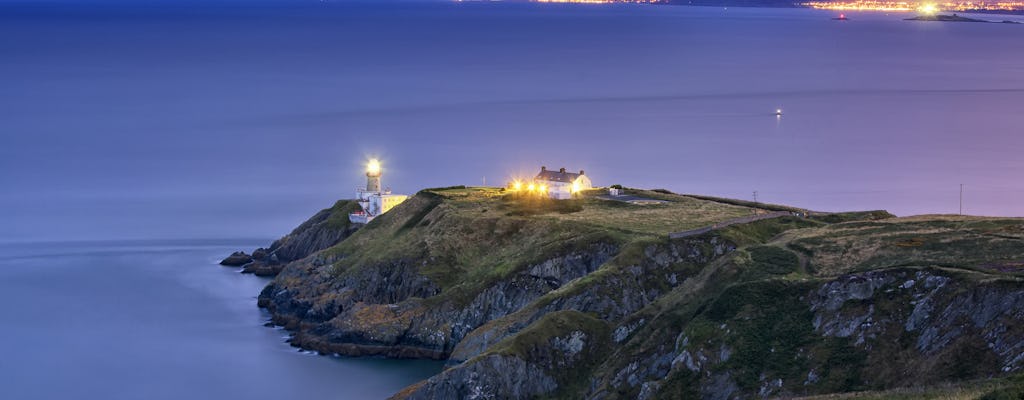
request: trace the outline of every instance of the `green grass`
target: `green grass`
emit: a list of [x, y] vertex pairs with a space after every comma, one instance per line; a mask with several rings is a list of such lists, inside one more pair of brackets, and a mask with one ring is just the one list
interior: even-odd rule
[[348, 239], [328, 251], [336, 260], [333, 273], [340, 275], [352, 272], [356, 269], [399, 260], [423, 260], [419, 271], [445, 291], [458, 288], [462, 295], [467, 296], [528, 265], [559, 255], [585, 249], [597, 242], [621, 246], [641, 239], [664, 235], [671, 231], [705, 225], [749, 213], [747, 209], [670, 195], [659, 195], [674, 200], [664, 206], [636, 206], [599, 199], [591, 194], [574, 200], [558, 201], [540, 197], [511, 194], [500, 188], [455, 187], [424, 190], [375, 220]]
[[872, 211], [846, 212], [821, 214], [811, 213], [809, 218], [831, 224], [847, 222], [881, 220], [896, 217], [892, 214], [883, 210], [876, 210]]
[[820, 227], [826, 224], [808, 219], [795, 217], [782, 217], [780, 218], [768, 219], [745, 224], [733, 225], [717, 231], [722, 237], [739, 245], [744, 245], [764, 243], [785, 232], [797, 229]]
[[798, 271], [799, 261], [797, 255], [790, 251], [776, 246], [754, 246], [745, 250], [750, 254], [752, 263], [751, 268], [756, 271], [774, 275], [783, 275]]
[[707, 226], [730, 219], [751, 215], [752, 210], [746, 207], [701, 200], [683, 196], [632, 189], [627, 193], [634, 195], [667, 202], [663, 204], [637, 205], [619, 201], [599, 199], [595, 193], [587, 195], [578, 200], [582, 206], [582, 210], [570, 213], [547, 215], [545, 217], [577, 223], [584, 223], [610, 229], [645, 235], [663, 236], [673, 232], [683, 231]]
[[767, 203], [747, 201], [743, 200], [691, 194], [685, 194], [684, 196], [706, 201], [709, 201], [745, 207], [776, 211], [806, 212], [807, 210], [800, 208], [788, 206]]
[[808, 257], [813, 269], [824, 275], [834, 275], [848, 272], [909, 265], [938, 265], [1014, 274], [1024, 270], [1024, 254], [1020, 251], [1024, 243], [1024, 219], [938, 216], [915, 217], [844, 223], [825, 226], [821, 228], [789, 231], [776, 241]]
[[1019, 374], [1009, 377], [977, 380], [928, 386], [900, 388], [881, 391], [868, 391], [828, 394], [795, 398], [795, 400], [1020, 400], [1024, 399], [1024, 375]]
[[326, 221], [327, 227], [334, 229], [347, 229], [351, 224], [349, 217], [349, 214], [359, 210], [359, 206], [357, 202], [350, 200], [340, 200], [333, 205], [329, 210], [330, 213]]

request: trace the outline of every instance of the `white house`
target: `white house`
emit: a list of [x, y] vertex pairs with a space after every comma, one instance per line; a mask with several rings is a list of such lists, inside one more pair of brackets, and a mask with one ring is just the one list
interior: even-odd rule
[[565, 168], [561, 168], [557, 171], [548, 170], [543, 165], [539, 174], [534, 178], [533, 183], [539, 187], [542, 191], [547, 193], [550, 198], [557, 199], [568, 199], [573, 197], [578, 192], [592, 188], [592, 181], [585, 175], [583, 169], [577, 173], [567, 172]]
[[361, 210], [353, 213], [349, 215], [350, 221], [354, 223], [366, 224], [376, 217], [388, 211], [408, 198], [406, 195], [392, 194], [390, 189], [381, 189], [381, 183], [382, 169], [378, 160], [373, 159], [368, 163], [366, 172], [367, 182], [365, 189], [359, 187], [356, 194]]

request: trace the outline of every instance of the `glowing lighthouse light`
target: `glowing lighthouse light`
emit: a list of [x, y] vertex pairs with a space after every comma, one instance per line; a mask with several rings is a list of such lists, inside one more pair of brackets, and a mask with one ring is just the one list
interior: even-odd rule
[[366, 171], [368, 175], [380, 175], [381, 171], [381, 166], [379, 160], [375, 159], [371, 159], [367, 164]]
[[390, 189], [384, 189], [381, 184], [382, 176], [382, 167], [380, 161], [376, 159], [371, 159], [367, 162], [365, 174], [367, 179], [365, 187], [358, 188], [356, 194], [356, 200], [360, 206], [361, 210], [350, 214], [349, 218], [351, 222], [356, 223], [365, 224], [406, 200], [408, 196], [404, 195], [392, 194]]

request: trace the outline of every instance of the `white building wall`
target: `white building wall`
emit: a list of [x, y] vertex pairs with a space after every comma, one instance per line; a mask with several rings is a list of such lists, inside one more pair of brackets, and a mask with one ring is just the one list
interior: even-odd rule
[[544, 181], [539, 182], [547, 186], [547, 193], [550, 198], [557, 199], [568, 199], [572, 198], [572, 187], [571, 183], [560, 182]]

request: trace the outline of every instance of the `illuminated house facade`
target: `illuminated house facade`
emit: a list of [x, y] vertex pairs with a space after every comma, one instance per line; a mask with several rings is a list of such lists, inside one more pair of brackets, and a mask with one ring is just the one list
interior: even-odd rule
[[409, 197], [405, 195], [392, 194], [390, 189], [382, 189], [381, 183], [382, 169], [378, 160], [370, 160], [367, 166], [366, 172], [367, 182], [365, 189], [361, 188], [357, 189], [356, 197], [358, 202], [362, 209], [349, 215], [349, 219], [353, 223], [365, 224], [371, 221], [376, 217], [388, 211], [402, 202]]
[[567, 172], [565, 168], [561, 168], [557, 171], [549, 170], [542, 165], [541, 170], [533, 180], [533, 186], [540, 188], [542, 192], [546, 192], [549, 197], [555, 199], [570, 199], [578, 192], [592, 188], [592, 181], [585, 175], [582, 169], [579, 173]]

